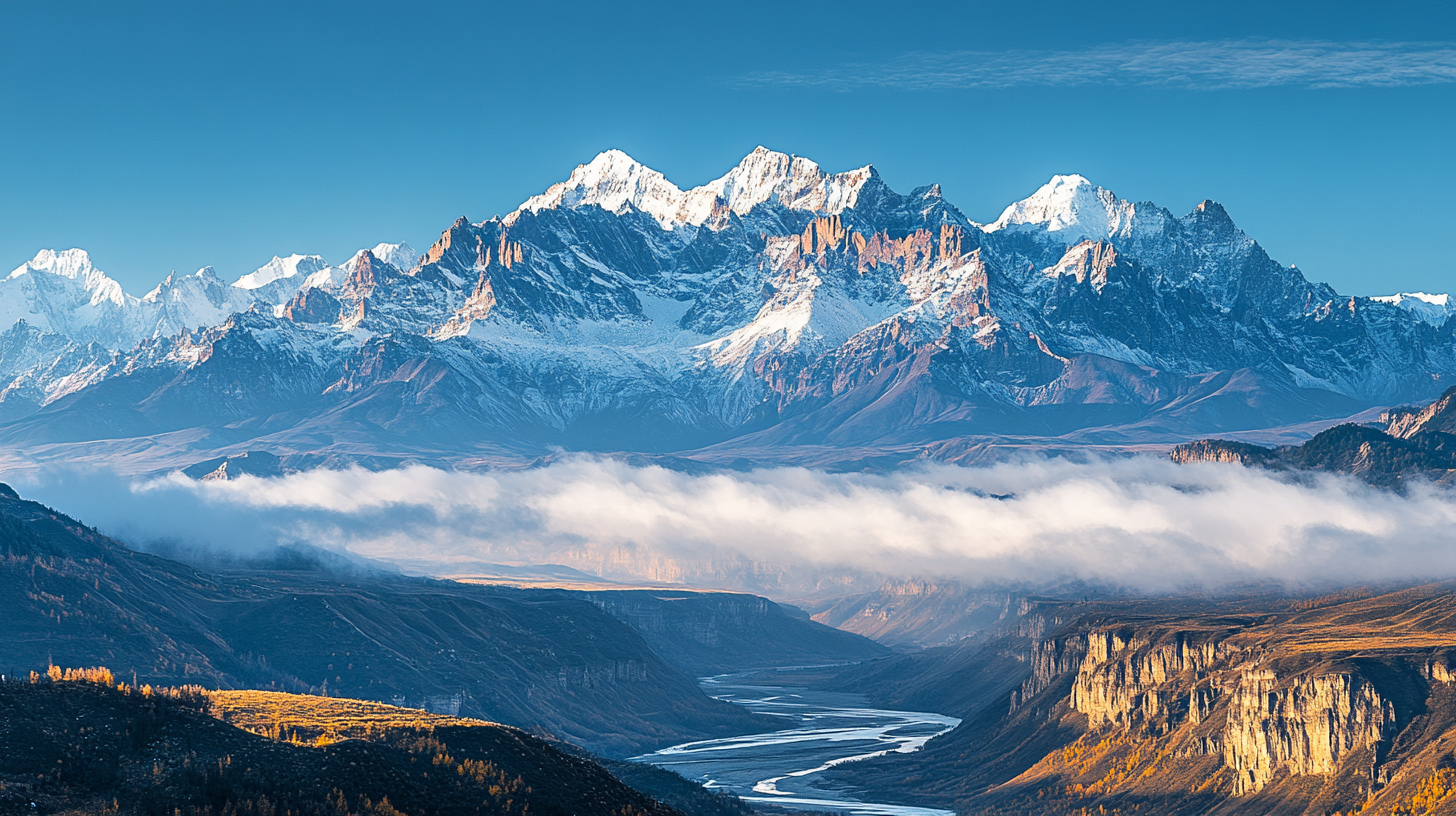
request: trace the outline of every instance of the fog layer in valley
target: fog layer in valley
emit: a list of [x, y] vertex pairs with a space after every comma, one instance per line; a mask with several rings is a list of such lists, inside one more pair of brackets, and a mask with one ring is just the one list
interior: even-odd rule
[[478, 563], [556, 563], [611, 577], [741, 587], [815, 583], [826, 576], [857, 575], [861, 584], [887, 576], [934, 576], [974, 582], [1043, 582], [1077, 579], [1149, 591], [1269, 579], [1315, 583], [1456, 576], [1456, 548], [1451, 548], [1456, 493], [1418, 486], [1399, 496], [1339, 476], [1312, 476], [1299, 480], [1234, 465], [1181, 466], [1147, 457], [1085, 462], [1038, 460], [980, 468], [928, 466], [886, 474], [833, 474], [792, 467], [700, 475], [584, 457], [536, 469], [487, 473], [454, 473], [420, 466], [385, 472], [320, 470], [277, 478], [195, 482], [180, 475], [138, 481], [104, 473], [54, 472], [18, 486], [26, 494], [139, 547], [168, 542], [248, 553], [282, 544], [302, 543], [410, 564], [436, 573], [467, 572]]

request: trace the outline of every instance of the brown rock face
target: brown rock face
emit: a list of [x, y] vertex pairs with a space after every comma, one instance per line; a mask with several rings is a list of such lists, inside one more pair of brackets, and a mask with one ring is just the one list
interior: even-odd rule
[[306, 289], [298, 292], [284, 307], [283, 316], [287, 319], [297, 323], [308, 323], [331, 324], [340, 320], [342, 304], [327, 292], [317, 289]]
[[426, 264], [438, 262], [451, 248], [469, 239], [469, 221], [465, 216], [461, 216], [441, 236], [431, 247], [427, 252], [423, 262]]
[[1180, 749], [1188, 756], [1217, 754], [1230, 772], [1229, 794], [1240, 796], [1260, 791], [1278, 776], [1332, 775], [1346, 757], [1382, 742], [1396, 718], [1394, 708], [1366, 679], [1351, 671], [1278, 672], [1260, 665], [1261, 652], [1229, 645], [1222, 634], [1206, 632], [1140, 633], [1133, 631], [1096, 631], [1087, 636], [1088, 647], [1067, 701], [1072, 709], [1087, 715], [1089, 728], [1123, 730], [1158, 735], [1198, 736], [1195, 742]]
[[1409, 439], [1421, 433], [1433, 431], [1456, 434], [1456, 387], [1448, 390], [1439, 399], [1423, 408], [1404, 407], [1391, 409], [1382, 415], [1382, 420], [1386, 425], [1386, 433], [1398, 438]]
[[1393, 705], [1382, 698], [1372, 685], [1356, 674], [1342, 673], [1310, 676], [1283, 683], [1272, 670], [1249, 670], [1240, 677], [1229, 702], [1226, 725], [1223, 731], [1223, 757], [1225, 765], [1233, 770], [1233, 792], [1236, 796], [1263, 789], [1281, 772], [1296, 775], [1332, 775], [1347, 756], [1380, 742], [1396, 719]]
[[366, 299], [382, 281], [386, 270], [392, 268], [380, 261], [369, 251], [365, 250], [356, 257], [353, 272], [343, 285], [341, 290], [351, 299]]
[[[488, 316], [496, 301], [492, 284], [488, 270], [483, 270], [475, 289], [459, 310], [444, 324], [434, 332], [434, 336], [441, 339], [463, 334], [469, 330], [471, 324], [477, 320], [483, 320]], [[485, 250], [486, 255], [490, 255], [490, 250]]]
[[1118, 264], [1118, 254], [1110, 243], [1086, 241], [1080, 244], [1068, 253], [1069, 258], [1057, 267], [1060, 274], [1071, 274], [1078, 283], [1089, 283], [1093, 289], [1100, 292], [1109, 280], [1109, 271]]
[[1174, 462], [1181, 464], [1188, 464], [1204, 462], [1235, 463], [1247, 466], [1260, 466], [1274, 464], [1278, 458], [1274, 450], [1246, 443], [1214, 439], [1204, 439], [1176, 446], [1169, 455]]
[[1124, 726], [1138, 725], [1162, 732], [1170, 730], [1184, 718], [1178, 702], [1187, 695], [1172, 682], [1186, 673], [1200, 674], [1225, 653], [1219, 642], [1201, 634], [1177, 633], [1156, 644], [1131, 645], [1120, 631], [1102, 631], [1087, 635], [1088, 648], [1073, 686], [1070, 701], [1072, 708], [1086, 714], [1093, 728], [1109, 724]]

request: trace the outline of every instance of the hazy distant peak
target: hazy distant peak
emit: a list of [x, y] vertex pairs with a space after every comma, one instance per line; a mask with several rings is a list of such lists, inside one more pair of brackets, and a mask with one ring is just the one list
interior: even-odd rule
[[374, 257], [402, 271], [410, 271], [414, 266], [417, 259], [417, 253], [406, 243], [379, 243], [370, 250]]
[[88, 293], [90, 304], [109, 302], [119, 306], [125, 305], [128, 297], [119, 283], [94, 266], [86, 250], [74, 248], [59, 252], [48, 249], [42, 250], [30, 261], [13, 270], [7, 279], [14, 279], [36, 273], [53, 275], [75, 281]]
[[324, 268], [328, 265], [320, 255], [303, 255], [294, 253], [286, 257], [276, 256], [266, 264], [253, 272], [241, 277], [233, 286], [242, 289], [257, 289], [279, 280], [290, 278], [300, 275], [306, 277]]

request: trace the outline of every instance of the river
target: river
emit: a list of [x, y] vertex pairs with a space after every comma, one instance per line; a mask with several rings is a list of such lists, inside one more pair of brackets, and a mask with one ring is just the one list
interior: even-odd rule
[[859, 695], [817, 691], [802, 687], [765, 684], [763, 671], [705, 677], [698, 682], [709, 695], [744, 707], [764, 716], [770, 730], [743, 736], [686, 743], [635, 758], [673, 771], [712, 788], [728, 790], [749, 802], [860, 816], [954, 816], [951, 811], [894, 803], [861, 801], [851, 789], [825, 781], [822, 772], [837, 765], [896, 752], [909, 753], [920, 749], [928, 740], [954, 728], [961, 720], [933, 713], [874, 709]]

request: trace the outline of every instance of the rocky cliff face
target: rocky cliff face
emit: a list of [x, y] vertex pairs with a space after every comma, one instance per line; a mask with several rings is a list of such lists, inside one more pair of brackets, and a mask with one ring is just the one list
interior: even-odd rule
[[[1417, 314], [1395, 302], [1344, 296], [1275, 262], [1212, 201], [1180, 218], [1153, 204], [1127, 202], [1079, 177], [1059, 177], [991, 225], [971, 223], [932, 186], [896, 194], [870, 168], [827, 174], [811, 161], [759, 148], [720, 180], [686, 191], [618, 152], [609, 151], [502, 219], [455, 221], [420, 259], [398, 245], [380, 245], [335, 268], [312, 256], [280, 258], [230, 287], [209, 274], [169, 281], [146, 298], [129, 298], [83, 257], [45, 252], [0, 285], [0, 409], [0, 439], [57, 456], [79, 441], [150, 436], [161, 445], [184, 430], [193, 448], [247, 444], [281, 454], [318, 449], [320, 434], [349, 441], [350, 452], [469, 458], [486, 450], [530, 456], [552, 446], [650, 451], [691, 450], [713, 443], [721, 457], [808, 444], [843, 450], [924, 447], [949, 438], [1010, 433], [1050, 435], [1113, 424], [1128, 439], [1159, 439], [1192, 431], [1261, 427], [1349, 414], [1367, 405], [1433, 397], [1456, 371], [1455, 323]], [[236, 395], [275, 385], [290, 392], [286, 406]], [[111, 357], [83, 351], [95, 342]]]
[[1234, 771], [1232, 791], [1236, 796], [1263, 789], [1280, 771], [1292, 775], [1333, 775], [1347, 756], [1373, 746], [1390, 736], [1388, 728], [1396, 722], [1394, 705], [1383, 698], [1366, 679], [1351, 673], [1327, 674], [1284, 680], [1270, 670], [1249, 670], [1240, 676], [1228, 702], [1227, 721], [1222, 737], [1224, 764]]
[[1086, 635], [1087, 647], [1085, 656], [1078, 668], [1070, 699], [1071, 708], [1087, 715], [1092, 727], [1114, 724], [1125, 727], [1137, 726], [1159, 733], [1166, 733], [1189, 716], [1190, 711], [1202, 712], [1207, 704], [1191, 705], [1197, 689], [1182, 694], [1177, 682], [1188, 674], [1197, 677], [1207, 672], [1210, 666], [1223, 655], [1218, 641], [1205, 634], [1177, 633], [1161, 636], [1156, 644], [1143, 641], [1133, 632], [1099, 631]]
[[[1011, 668], [1004, 654], [1013, 641], [990, 641], [974, 656], [951, 651], [902, 665], [901, 677], [923, 677], [948, 700], [975, 699], [978, 707], [956, 712], [966, 723], [915, 756], [867, 763], [854, 769], [855, 784], [874, 790], [892, 790], [900, 779], [911, 778], [923, 800], [963, 812], [1063, 814], [1147, 811], [1175, 814], [1230, 814], [1437, 813], [1456, 805], [1456, 763], [1449, 746], [1456, 737], [1456, 690], [1451, 682], [1456, 654], [1456, 588], [1444, 583], [1381, 595], [1348, 593], [1296, 602], [1270, 600], [1083, 604], [1067, 625], [1023, 649], [1021, 663], [1031, 669], [1005, 709], [990, 703], [987, 696], [1005, 692], [985, 669], [1004, 675]], [[984, 688], [983, 694], [950, 694], [952, 673], [963, 686]], [[929, 703], [922, 693], [907, 692], [919, 704]]]
[[1011, 695], [1011, 708], [1013, 712], [1024, 703], [1035, 698], [1053, 686], [1057, 680], [1086, 662], [1088, 658], [1088, 638], [1080, 636], [1033, 641], [1029, 654], [1030, 674], [1018, 689]]
[[1126, 729], [1166, 736], [1187, 725], [1188, 737], [1198, 730], [1197, 742], [1182, 749], [1192, 754], [1217, 754], [1230, 771], [1234, 796], [1259, 791], [1279, 775], [1332, 775], [1347, 756], [1387, 739], [1396, 714], [1392, 703], [1384, 699], [1369, 681], [1354, 672], [1282, 673], [1259, 666], [1258, 656], [1248, 655], [1225, 639], [1229, 633], [1096, 631], [1086, 636], [1088, 647], [1077, 673], [1068, 702], [1070, 708], [1087, 716], [1090, 729]]

